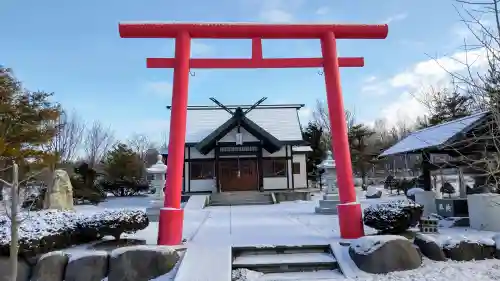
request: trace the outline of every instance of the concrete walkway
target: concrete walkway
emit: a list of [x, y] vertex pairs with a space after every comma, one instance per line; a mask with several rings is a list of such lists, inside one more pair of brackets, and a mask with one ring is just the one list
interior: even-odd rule
[[[310, 214], [315, 217], [314, 212], [314, 205], [309, 202], [305, 204], [297, 203], [255, 206], [209, 207], [198, 211], [198, 217], [205, 216], [203, 220], [187, 242], [188, 249], [175, 281], [193, 281], [197, 280], [210, 281], [231, 281], [231, 271], [232, 247], [253, 246], [258, 245], [262, 246], [283, 245], [327, 245], [331, 243], [331, 237], [311, 226], [305, 218]], [[323, 216], [324, 221], [329, 217]], [[196, 212], [192, 208], [189, 212]]]

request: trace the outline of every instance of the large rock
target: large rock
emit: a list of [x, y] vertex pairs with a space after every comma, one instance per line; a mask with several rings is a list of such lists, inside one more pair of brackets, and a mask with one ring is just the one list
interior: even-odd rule
[[[107, 277], [109, 256], [106, 251], [86, 251], [80, 253], [74, 254], [70, 254], [70, 259], [66, 268], [65, 277], [64, 281], [100, 281]], [[134, 265], [136, 264], [129, 264], [129, 266]]]
[[443, 246], [443, 250], [445, 254], [449, 259], [457, 261], [468, 261], [475, 260], [494, 259], [496, 250], [494, 243], [492, 246], [490, 243], [487, 244], [476, 241], [460, 241], [459, 243], [447, 244]]
[[422, 256], [416, 247], [407, 239], [401, 236], [385, 235], [378, 236], [366, 236], [355, 240], [350, 244], [349, 253], [352, 259], [359, 269], [369, 273], [379, 274], [383, 274], [395, 271], [411, 270], [419, 267], [422, 262]]
[[66, 254], [60, 251], [54, 251], [41, 256], [36, 264], [34, 268], [32, 278], [31, 276], [31, 281], [63, 281], [64, 279], [66, 266], [67, 266], [69, 258]]
[[432, 260], [439, 261], [443, 261], [447, 260], [447, 259], [444, 252], [440, 246], [430, 237], [424, 234], [417, 234], [414, 240], [414, 244], [419, 247], [421, 253], [428, 258]]
[[[170, 272], [178, 261], [179, 257], [178, 253], [173, 248], [166, 246], [133, 246], [129, 247], [125, 247], [115, 250], [111, 254], [108, 281], [146, 281], [152, 279]], [[129, 265], [134, 265], [133, 267]]]
[[46, 192], [45, 197], [44, 204], [44, 208], [48, 209], [65, 210], [73, 210], [73, 188], [71, 183], [70, 178], [67, 172], [63, 170], [55, 170], [52, 181], [53, 181], [52, 187]]
[[[31, 268], [28, 264], [28, 263], [21, 259], [18, 260], [17, 277], [16, 281], [29, 281], [29, 280], [31, 273]], [[11, 269], [10, 264], [9, 257], [0, 257], [0, 281], [11, 281]]]

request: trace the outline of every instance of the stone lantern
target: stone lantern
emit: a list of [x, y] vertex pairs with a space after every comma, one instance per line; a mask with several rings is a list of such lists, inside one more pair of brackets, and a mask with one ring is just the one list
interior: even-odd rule
[[155, 188], [155, 196], [159, 198], [161, 198], [165, 195], [163, 191], [165, 186], [166, 178], [167, 165], [164, 164], [162, 155], [158, 155], [157, 158], [157, 163], [153, 165], [149, 168], [147, 168], [147, 173], [152, 175], [154, 177], [153, 178], [150, 183], [150, 187], [151, 189]]
[[327, 185], [327, 189], [323, 195], [323, 199], [319, 201], [319, 205], [315, 209], [315, 213], [326, 214], [337, 214], [337, 206], [340, 202], [338, 194], [337, 183], [337, 179], [336, 166], [335, 161], [332, 156], [332, 152], [328, 150], [327, 154], [327, 158], [318, 166], [324, 170], [323, 176], [325, 180]]

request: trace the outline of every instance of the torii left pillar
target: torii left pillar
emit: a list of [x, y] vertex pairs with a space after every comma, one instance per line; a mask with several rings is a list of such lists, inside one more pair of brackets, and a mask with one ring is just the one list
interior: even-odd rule
[[[185, 143], [188, 96], [190, 61], [191, 39], [187, 30], [179, 33], [175, 41], [175, 63], [173, 79], [173, 89], [170, 126], [170, 136], [168, 150], [166, 188], [164, 208], [160, 208], [158, 240], [158, 245], [179, 245], [182, 241], [183, 217], [183, 210], [180, 205], [183, 182], [183, 178]], [[178, 135], [174, 138], [172, 134]], [[171, 175], [181, 175], [180, 177]]]
[[[337, 177], [340, 201], [338, 209], [341, 238], [357, 238], [364, 235], [361, 208], [357, 200], [353, 182], [353, 178], [340, 80], [340, 67], [343, 61], [337, 56], [336, 39], [383, 39], [387, 37], [388, 25], [371, 25], [297, 24], [285, 25], [273, 24], [269, 25], [261, 24], [160, 23], [131, 23], [119, 25], [121, 38], [175, 38], [175, 59], [164, 61], [168, 66], [174, 66], [174, 76], [170, 128], [170, 135], [167, 168], [167, 193], [165, 199], [165, 207], [160, 210], [160, 218], [158, 244], [165, 245], [176, 245], [182, 242], [183, 211], [180, 205], [183, 177], [187, 106], [190, 63], [201, 68], [250, 68], [323, 67], [325, 78], [329, 116], [332, 132], [332, 140], [334, 155], [337, 166]], [[190, 59], [190, 38], [229, 39], [252, 39], [252, 59]], [[261, 39], [320, 39], [323, 58], [319, 59], [311, 58], [268, 59], [262, 58]], [[355, 66], [357, 59], [348, 58], [344, 62], [348, 65]], [[155, 64], [159, 61], [153, 59], [147, 63]]]

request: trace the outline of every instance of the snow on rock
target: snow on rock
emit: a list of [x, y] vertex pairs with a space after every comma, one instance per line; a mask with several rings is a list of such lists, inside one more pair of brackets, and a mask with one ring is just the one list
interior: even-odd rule
[[421, 233], [417, 233], [416, 237], [417, 237], [421, 240], [428, 243], [437, 243], [436, 236], [431, 234]]
[[379, 189], [375, 186], [368, 186], [367, 189], [366, 194], [367, 196], [371, 196], [376, 195], [379, 191]]
[[375, 251], [381, 247], [386, 243], [390, 241], [397, 240], [407, 240], [406, 238], [401, 236], [395, 235], [374, 235], [372, 236], [365, 236], [357, 239], [352, 242], [350, 246], [357, 254], [366, 255], [371, 253]]
[[[492, 237], [486, 232], [474, 232], [470, 233], [456, 232], [458, 233], [440, 234], [428, 234], [418, 233], [418, 236], [421, 240], [432, 243], [435, 243], [442, 248], [449, 249], [454, 248], [462, 242], [473, 243], [479, 244], [487, 246], [492, 246], [499, 245], [500, 239], [500, 234], [495, 235]], [[496, 247], [499, 248], [499, 246]]]
[[148, 251], [162, 253], [167, 254], [171, 254], [177, 251], [175, 247], [168, 246], [154, 245], [137, 245], [135, 246], [128, 246], [119, 248], [112, 251], [112, 256], [115, 257], [120, 255], [128, 251]]
[[406, 195], [409, 196], [413, 196], [417, 193], [425, 191], [424, 189], [416, 187], [408, 189]]
[[69, 261], [73, 261], [76, 260], [90, 256], [108, 256], [108, 254], [106, 251], [92, 250], [82, 250], [78, 251], [74, 251], [68, 252], [69, 256]]
[[498, 260], [488, 260], [469, 262], [459, 262], [453, 261], [439, 262], [435, 262], [428, 259], [423, 259], [423, 265], [419, 268], [414, 270], [393, 272], [387, 274], [373, 275], [369, 277], [356, 279], [359, 281], [426, 281], [430, 280], [435, 281], [462, 281], [479, 280], [483, 281], [496, 280], [500, 280], [500, 268]]
[[49, 257], [57, 255], [64, 256], [66, 255], [66, 253], [62, 251], [51, 251], [53, 252], [46, 253], [40, 256], [39, 260], [42, 260]]
[[244, 281], [252, 281], [256, 280], [264, 275], [264, 274], [260, 272], [254, 271], [244, 268], [240, 269], [236, 269], [232, 271], [231, 276], [231, 280]]
[[477, 235], [461, 235], [441, 236], [437, 236], [436, 242], [440, 247], [450, 249], [455, 247], [461, 243], [462, 242], [472, 243], [484, 245], [489, 246], [495, 246], [495, 243], [494, 238], [490, 237], [484, 237], [484, 236], [480, 234], [475, 234]]

